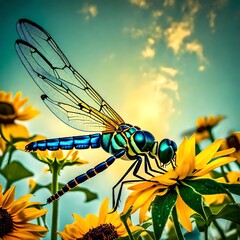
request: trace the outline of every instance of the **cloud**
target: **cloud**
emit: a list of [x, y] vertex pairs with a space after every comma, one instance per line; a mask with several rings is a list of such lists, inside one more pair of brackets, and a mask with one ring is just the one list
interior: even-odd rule
[[144, 29], [132, 27], [132, 28], [125, 27], [123, 30], [125, 33], [129, 33], [132, 38], [136, 39], [140, 37], [142, 37], [146, 34], [145, 33]]
[[145, 48], [142, 50], [142, 54], [143, 58], [147, 59], [151, 59], [154, 58], [155, 54], [156, 53], [154, 48], [152, 47], [155, 43], [155, 40], [152, 38], [148, 38], [147, 44]]
[[84, 16], [85, 14], [85, 19], [88, 20], [92, 18], [97, 16], [98, 12], [98, 9], [96, 5], [92, 4], [85, 4], [81, 10], [79, 12], [83, 14]]
[[157, 19], [163, 15], [163, 12], [159, 10], [154, 10], [152, 13], [153, 18], [156, 19]]
[[209, 18], [209, 23], [210, 29], [213, 31], [211, 32], [215, 32], [215, 24], [216, 16], [217, 16], [216, 12], [212, 11], [210, 11], [207, 17]]
[[[203, 53], [203, 48], [201, 44], [196, 41], [192, 41], [194, 42], [187, 43], [186, 46], [186, 51], [191, 53], [195, 53], [197, 56], [199, 60], [200, 64], [205, 64], [207, 63], [207, 59], [205, 57]], [[205, 70], [205, 68], [203, 65], [199, 67], [199, 71], [201, 71]]]
[[178, 70], [174, 69], [175, 68], [161, 66], [160, 69], [160, 71], [167, 74], [172, 77], [174, 77], [178, 74]]
[[179, 52], [182, 45], [185, 39], [191, 35], [192, 31], [192, 27], [191, 22], [187, 21], [182, 21], [180, 22], [173, 22], [170, 27], [165, 30], [164, 34], [167, 42], [167, 45], [170, 49], [171, 47], [173, 51], [176, 55]]
[[145, 9], [149, 7], [149, 3], [148, 5], [147, 0], [129, 0], [131, 4], [132, 3], [134, 5], [135, 5], [141, 8], [145, 8]]
[[178, 97], [178, 83], [174, 80], [157, 71], [148, 71], [150, 72], [145, 72], [143, 80], [138, 82], [140, 83], [125, 99], [123, 106], [126, 113], [127, 118], [126, 120], [140, 127], [149, 131], [154, 134], [157, 140], [163, 138], [167, 136], [170, 128], [170, 119], [175, 111], [174, 102], [175, 98], [174, 95]]
[[182, 9], [182, 10], [188, 17], [192, 17], [194, 16], [198, 13], [201, 8], [201, 6], [198, 0], [188, 0], [183, 4]]
[[151, 46], [147, 45], [142, 51], [141, 53], [143, 57], [143, 58], [147, 59], [151, 59], [154, 58], [155, 54], [155, 48], [154, 50]]
[[163, 6], [166, 7], [171, 7], [175, 5], [175, 0], [164, 0], [163, 2]]

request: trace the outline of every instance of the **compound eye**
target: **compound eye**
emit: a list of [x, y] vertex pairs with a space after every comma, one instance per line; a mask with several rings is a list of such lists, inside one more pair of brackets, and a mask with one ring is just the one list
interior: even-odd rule
[[139, 149], [141, 150], [141, 148], [142, 150], [145, 144], [145, 137], [143, 132], [141, 131], [137, 131], [137, 133], [136, 131], [134, 135], [133, 138], [134, 136], [134, 141], [138, 148]]
[[174, 159], [175, 153], [177, 149], [177, 147], [176, 143], [168, 139], [164, 139], [160, 142], [159, 147], [158, 156], [160, 160], [163, 164], [166, 164], [170, 162]]

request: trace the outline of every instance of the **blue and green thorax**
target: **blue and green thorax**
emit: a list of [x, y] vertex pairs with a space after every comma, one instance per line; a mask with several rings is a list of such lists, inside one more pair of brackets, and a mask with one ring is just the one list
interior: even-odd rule
[[154, 136], [150, 133], [146, 131], [142, 130], [141, 130], [137, 127], [125, 124], [124, 125], [120, 125], [118, 129], [114, 132], [112, 132], [102, 133], [101, 144], [102, 148], [106, 151], [112, 154], [114, 154], [120, 150], [121, 149], [125, 149], [126, 151], [126, 157], [129, 159], [135, 159], [137, 155], [145, 154], [149, 154], [153, 157], [157, 155], [157, 147], [158, 143], [155, 140]]

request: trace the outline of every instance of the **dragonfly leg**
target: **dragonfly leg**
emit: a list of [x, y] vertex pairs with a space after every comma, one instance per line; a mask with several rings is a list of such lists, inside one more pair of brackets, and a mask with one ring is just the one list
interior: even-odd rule
[[133, 181], [137, 181], [135, 182], [142, 181], [149, 181], [143, 177], [142, 178], [139, 174], [138, 176], [138, 170], [139, 170], [142, 163], [142, 159], [139, 155], [137, 158], [124, 174], [114, 186], [113, 185], [112, 191], [112, 195], [113, 211], [115, 211], [118, 206], [120, 200], [122, 189], [122, 185], [120, 188], [118, 192], [117, 202], [116, 200], [115, 202], [115, 190], [118, 185], [122, 183], [125, 177], [129, 174], [132, 169], [134, 169], [133, 171], [133, 175], [139, 179], [137, 180], [130, 180]]
[[[151, 176], [153, 177], [154, 175], [148, 172], [148, 169], [153, 172], [159, 174], [164, 174], [162, 173], [167, 172], [166, 170], [159, 166], [158, 167], [158, 163], [157, 166], [158, 168], [162, 170], [163, 171], [159, 171], [152, 168], [150, 161], [147, 155], [144, 155], [145, 169], [145, 173], [146, 173]], [[155, 159], [155, 160], [157, 164], [157, 159]]]
[[117, 208], [120, 201], [122, 191], [124, 184], [129, 183], [133, 183], [146, 181], [147, 180], [140, 179], [136, 179], [134, 180], [128, 180], [122, 181], [119, 189], [117, 198], [116, 203], [116, 204], [114, 203], [112, 212], [116, 211]]
[[[159, 169], [166, 173], [168, 171], [166, 170], [162, 167], [160, 166], [158, 161], [157, 158], [154, 158], [156, 164]], [[160, 171], [159, 173], [161, 173]]]
[[113, 164], [116, 159], [120, 158], [125, 154], [125, 150], [123, 149], [121, 150], [120, 150], [116, 153], [110, 157], [105, 161], [100, 163], [93, 168], [89, 169], [86, 173], [84, 173], [69, 181], [66, 185], [53, 195], [47, 199], [47, 204], [49, 204], [54, 201], [58, 199], [64, 194], [79, 184], [82, 183], [108, 168], [111, 164]]

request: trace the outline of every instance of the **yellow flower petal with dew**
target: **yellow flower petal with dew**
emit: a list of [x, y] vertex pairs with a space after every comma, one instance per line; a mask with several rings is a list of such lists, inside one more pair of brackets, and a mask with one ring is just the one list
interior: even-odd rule
[[[200, 178], [212, 178], [210, 174], [206, 176], [210, 171], [218, 167], [231, 162], [235, 159], [227, 156], [234, 151], [234, 149], [227, 151], [221, 151], [217, 152], [223, 140], [218, 140], [211, 144], [196, 156], [195, 155], [195, 137], [194, 135], [188, 139], [184, 138], [178, 149], [176, 158], [177, 165], [175, 169], [148, 179], [150, 182], [139, 183], [128, 188], [132, 191], [125, 202], [124, 211], [125, 212], [132, 206], [132, 213], [140, 209], [139, 220], [140, 218], [141, 223], [144, 219], [148, 209], [155, 196], [163, 196], [167, 193], [178, 189], [179, 184], [184, 184], [185, 181], [190, 179], [194, 180]], [[176, 205], [178, 216], [182, 224], [187, 231], [192, 231], [192, 226], [190, 218], [194, 211], [180, 198], [179, 191]]]

